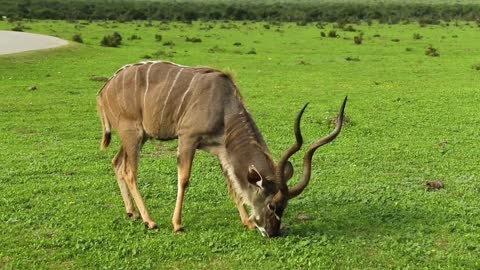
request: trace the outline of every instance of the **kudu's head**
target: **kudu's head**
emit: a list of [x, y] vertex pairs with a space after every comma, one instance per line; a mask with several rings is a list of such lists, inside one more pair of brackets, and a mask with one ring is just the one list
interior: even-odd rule
[[301, 194], [310, 181], [311, 173], [311, 165], [313, 155], [318, 148], [334, 140], [340, 132], [342, 128], [344, 119], [344, 111], [347, 100], [346, 96], [336, 120], [336, 128], [332, 133], [313, 144], [306, 153], [304, 157], [303, 170], [303, 179], [297, 184], [289, 189], [287, 182], [293, 175], [293, 165], [287, 160], [300, 149], [303, 143], [300, 127], [300, 123], [302, 115], [308, 104], [303, 107], [297, 116], [294, 127], [296, 142], [283, 155], [275, 167], [269, 166], [264, 162], [259, 162], [257, 166], [251, 165], [248, 171], [247, 178], [249, 182], [258, 188], [257, 192], [253, 195], [252, 201], [254, 213], [251, 219], [263, 236], [273, 237], [280, 235], [280, 229], [281, 219], [289, 200]]

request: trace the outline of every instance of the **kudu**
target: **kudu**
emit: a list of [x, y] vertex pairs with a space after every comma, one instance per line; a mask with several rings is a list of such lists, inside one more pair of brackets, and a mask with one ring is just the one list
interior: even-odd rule
[[[190, 178], [192, 163], [196, 149], [205, 150], [217, 156], [226, 177], [229, 189], [238, 209], [243, 224], [250, 229], [256, 228], [265, 236], [279, 236], [281, 218], [289, 200], [301, 194], [310, 181], [312, 157], [317, 148], [334, 140], [342, 128], [346, 98], [343, 103], [336, 121], [336, 128], [332, 133], [311, 146], [304, 158], [303, 180], [291, 188], [287, 187], [287, 181], [293, 176], [293, 166], [288, 160], [302, 145], [303, 141], [300, 129], [300, 121], [306, 105], [301, 110], [296, 119], [294, 127], [296, 143], [287, 150], [276, 166], [260, 132], [244, 105], [238, 89], [228, 74], [210, 68], [181, 66], [173, 63], [156, 61], [128, 65], [118, 70], [99, 92], [97, 100], [99, 113], [103, 127], [102, 149], [110, 144], [112, 128], [116, 130], [121, 140], [121, 147], [112, 162], [127, 214], [133, 217], [139, 217], [131, 198], [132, 196], [146, 226], [151, 229], [158, 227], [148, 213], [137, 186], [137, 171], [140, 151], [144, 143], [149, 139], [168, 140], [178, 138], [177, 166], [178, 172], [178, 193], [172, 221], [175, 233], [182, 230], [181, 215], [185, 192]], [[252, 207], [252, 216], [248, 215], [245, 205]]]

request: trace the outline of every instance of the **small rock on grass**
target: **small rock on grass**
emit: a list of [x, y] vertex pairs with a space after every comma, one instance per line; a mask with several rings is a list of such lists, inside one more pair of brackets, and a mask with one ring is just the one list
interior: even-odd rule
[[302, 221], [308, 221], [312, 219], [312, 218], [304, 214], [301, 214], [297, 216], [297, 220]]
[[37, 87], [35, 86], [32, 86], [28, 87], [29, 92], [30, 91], [34, 91], [37, 90]]
[[427, 181], [426, 184], [428, 190], [431, 191], [438, 190], [444, 188], [444, 183], [441, 181], [437, 180], [433, 180], [431, 181]]

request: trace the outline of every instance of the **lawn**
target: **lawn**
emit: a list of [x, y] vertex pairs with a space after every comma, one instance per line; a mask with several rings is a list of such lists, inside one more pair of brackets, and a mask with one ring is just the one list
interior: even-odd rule
[[[81, 33], [84, 44], [75, 43], [59, 49], [0, 56], [0, 195], [0, 269], [57, 268], [257, 269], [406, 268], [480, 268], [480, 150], [478, 140], [480, 136], [480, 71], [472, 67], [480, 64], [479, 26], [463, 22], [422, 27], [417, 24], [374, 25], [352, 25], [357, 32], [336, 29], [338, 38], [321, 37], [321, 32], [327, 34], [335, 25], [306, 25], [241, 22], [148, 23], [35, 21], [23, 23], [25, 31], [54, 35], [70, 40], [74, 34]], [[268, 239], [242, 227], [237, 210], [229, 197], [217, 159], [203, 152], [197, 153], [183, 213], [186, 232], [178, 235], [172, 232], [171, 218], [176, 198], [176, 142], [153, 142], [145, 144], [140, 165], [140, 189], [152, 216], [159, 226], [159, 231], [147, 231], [141, 222], [127, 219], [110, 163], [120, 144], [116, 135], [108, 152], [100, 151], [101, 125], [96, 112], [96, 93], [103, 84], [97, 77], [110, 77], [119, 67], [146, 59], [170, 60], [185, 65], [209, 66], [232, 72], [248, 107], [276, 159], [293, 141], [292, 122], [303, 103], [310, 102], [302, 124], [306, 146], [333, 129], [331, 122], [346, 94], [349, 98], [346, 127], [335, 142], [320, 149], [314, 158], [312, 181], [304, 193], [290, 203], [283, 220], [286, 227], [281, 238]], [[102, 37], [115, 31], [123, 35], [123, 44], [118, 48], [100, 47]], [[428, 192], [425, 183], [432, 180], [441, 180], [446, 188]], [[302, 157], [300, 152], [292, 160], [297, 171], [292, 182], [301, 177]], [[439, 57], [426, 56], [425, 51], [430, 45], [439, 51]], [[364, 32], [362, 45], [354, 44], [353, 37]], [[0, 21], [0, 30], [10, 30], [14, 25]], [[186, 42], [187, 37], [201, 38], [202, 42]], [[306, 221], [298, 220], [300, 214], [308, 216]], [[155, 34], [163, 36], [161, 41], [155, 41]], [[135, 34], [142, 39], [129, 40]], [[415, 32], [423, 38], [413, 39]]]

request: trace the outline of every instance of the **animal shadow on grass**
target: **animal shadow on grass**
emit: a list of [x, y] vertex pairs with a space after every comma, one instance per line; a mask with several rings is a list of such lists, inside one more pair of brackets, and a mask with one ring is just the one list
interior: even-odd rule
[[[296, 213], [285, 221], [286, 226], [281, 235], [288, 236], [309, 237], [321, 235], [327, 235], [335, 238], [338, 237], [355, 238], [361, 236], [369, 237], [370, 235], [387, 234], [396, 234], [409, 231], [409, 228], [415, 228], [421, 225], [429, 224], [437, 218], [430, 213], [421, 208], [409, 209], [402, 208], [389, 203], [375, 203], [369, 204], [357, 203], [338, 205], [330, 205], [320, 203], [316, 205], [324, 205], [320, 211], [314, 210], [307, 211], [308, 220], [303, 220], [303, 217], [297, 217], [299, 213]], [[292, 209], [300, 206], [293, 206]]]

